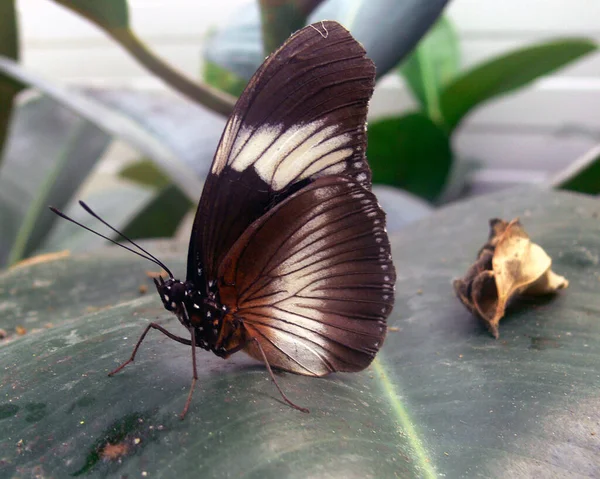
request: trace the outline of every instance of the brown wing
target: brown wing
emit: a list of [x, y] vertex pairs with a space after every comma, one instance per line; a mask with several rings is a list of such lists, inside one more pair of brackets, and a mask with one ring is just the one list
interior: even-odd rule
[[[231, 309], [230, 319], [242, 319], [247, 335], [258, 339], [272, 366], [304, 375], [322, 376], [334, 371], [358, 371], [368, 366], [381, 346], [386, 332], [386, 319], [393, 308], [395, 276], [385, 224], [385, 216], [373, 194], [356, 182], [343, 177], [326, 177], [315, 181], [279, 204], [250, 226], [230, 250], [219, 270], [219, 285], [221, 301]], [[245, 352], [262, 361], [255, 344], [250, 343]]]
[[224, 131], [200, 200], [190, 242], [187, 279], [199, 284], [216, 277], [218, 267], [229, 249], [250, 224], [261, 216], [268, 209], [316, 178], [332, 174], [349, 176], [370, 189], [371, 172], [365, 159], [366, 138], [365, 126], [368, 103], [374, 87], [375, 68], [360, 44], [339, 23], [327, 21], [308, 26], [297, 32], [277, 51], [268, 57], [253, 77], [237, 103]]

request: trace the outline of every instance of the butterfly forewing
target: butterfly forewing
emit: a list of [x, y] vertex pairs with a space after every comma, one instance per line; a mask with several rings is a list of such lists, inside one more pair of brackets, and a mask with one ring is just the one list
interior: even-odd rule
[[[371, 174], [365, 159], [365, 126], [368, 102], [374, 87], [375, 66], [365, 55], [365, 51], [342, 26], [334, 22], [323, 22], [305, 28], [296, 33], [276, 52], [267, 59], [248, 84], [226, 126], [200, 201], [190, 244], [188, 263], [188, 279], [200, 284], [217, 273], [218, 267], [228, 250], [249, 225], [269, 209], [314, 179], [330, 175], [345, 176], [370, 189]], [[203, 270], [200, 275], [197, 269], [201, 264]]]
[[[318, 179], [280, 203], [249, 227], [235, 244], [221, 265], [219, 276], [220, 295], [230, 308], [229, 319], [240, 318], [249, 337], [256, 338], [267, 354], [271, 365], [300, 374], [320, 376], [336, 371], [356, 371], [364, 369], [372, 360], [383, 342], [386, 330], [385, 320], [392, 308], [395, 277], [385, 225], [385, 216], [373, 194], [356, 182], [347, 178], [334, 176]], [[255, 344], [250, 342], [246, 352], [261, 360]]]

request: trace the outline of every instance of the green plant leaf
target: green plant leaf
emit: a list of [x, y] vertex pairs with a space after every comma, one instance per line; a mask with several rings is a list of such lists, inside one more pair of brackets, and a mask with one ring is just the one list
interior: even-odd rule
[[56, 218], [47, 209], [49, 204], [63, 208], [101, 156], [110, 142], [110, 137], [91, 123], [79, 117], [49, 98], [36, 96], [18, 107], [7, 143], [5, 161], [0, 172], [0, 223], [2, 227], [0, 238], [0, 264], [12, 264], [29, 255], [40, 246]]
[[[5, 0], [0, 3], [0, 56], [4, 56], [15, 60], [19, 60], [19, 43], [18, 28], [15, 7], [15, 0]], [[2, 164], [3, 156], [3, 149], [9, 126], [12, 114], [14, 98], [23, 86], [18, 82], [0, 75], [0, 165]]]
[[186, 197], [176, 185], [171, 184], [162, 188], [149, 204], [137, 215], [135, 219], [128, 224], [123, 233], [131, 239], [148, 238], [164, 238], [173, 236], [185, 215], [189, 212], [192, 206], [192, 202]]
[[[157, 320], [176, 334], [187, 334], [163, 308], [155, 292], [139, 297], [139, 285], [152, 285], [144, 273], [149, 264], [115, 248], [93, 254], [17, 268], [0, 274], [0, 302], [9, 339], [1, 343], [0, 414], [1, 477], [26, 475], [108, 477], [132, 476], [195, 478], [416, 477], [593, 477], [600, 466], [600, 457], [596, 452], [600, 407], [599, 356], [596, 351], [600, 336], [596, 257], [600, 256], [600, 226], [596, 220], [597, 200], [561, 192], [519, 189], [472, 200], [441, 210], [391, 238], [394, 259], [399, 273], [395, 308], [388, 321], [392, 328], [374, 364], [365, 372], [317, 379], [282, 373], [277, 378], [288, 395], [312, 411], [307, 416], [282, 404], [263, 367], [239, 353], [226, 361], [199, 350], [200, 379], [188, 416], [181, 422], [177, 416], [184, 404], [191, 378], [190, 349], [151, 331], [134, 363], [112, 379], [105, 374], [127, 357], [145, 325]], [[506, 218], [521, 216], [531, 237], [553, 257], [553, 270], [569, 278], [570, 287], [552, 299], [516, 304], [503, 320], [502, 341], [494, 341], [454, 296], [451, 280], [463, 274], [487, 236], [487, 219], [501, 215]], [[161, 242], [163, 248], [144, 244], [175, 270], [183, 273], [187, 246]], [[29, 330], [23, 337], [13, 334], [17, 324]]]
[[580, 193], [591, 194], [595, 195], [600, 194], [600, 145], [597, 145], [571, 164], [564, 170], [555, 175], [550, 181], [551, 186]]
[[445, 17], [441, 17], [438, 21], [406, 59], [398, 68], [399, 73], [403, 76], [413, 94], [429, 117], [437, 123], [442, 121], [439, 102], [441, 91], [458, 74], [460, 67], [460, 56], [458, 38], [450, 21]]
[[204, 81], [209, 84], [236, 97], [239, 97], [245, 88], [247, 82], [235, 74], [210, 61], [206, 61], [204, 64]]
[[162, 189], [170, 184], [169, 178], [159, 169], [156, 166], [151, 160], [143, 159], [125, 166], [119, 173], [120, 177], [135, 183], [157, 189]]
[[585, 39], [570, 39], [566, 38], [551, 41], [516, 50], [486, 62], [465, 73], [448, 85], [442, 93], [440, 105], [446, 125], [451, 130], [455, 129], [467, 113], [484, 102], [522, 87], [542, 76], [553, 72], [597, 49], [597, 45], [592, 41]]
[[137, 122], [113, 108], [108, 107], [90, 96], [79, 92], [72, 88], [68, 89], [59, 86], [45, 80], [6, 58], [0, 58], [0, 72], [11, 77], [36, 88], [89, 121], [107, 133], [126, 142], [147, 157], [153, 159], [189, 197], [196, 198], [201, 188], [201, 182], [189, 167], [184, 164], [173, 151], [171, 145], [165, 144], [159, 133], [146, 128], [142, 122]]
[[448, 136], [444, 131], [423, 114], [415, 113], [401, 117], [381, 120], [369, 123], [367, 156], [373, 172], [373, 182], [399, 187], [432, 202], [440, 195], [446, 182], [452, 162], [452, 153]]

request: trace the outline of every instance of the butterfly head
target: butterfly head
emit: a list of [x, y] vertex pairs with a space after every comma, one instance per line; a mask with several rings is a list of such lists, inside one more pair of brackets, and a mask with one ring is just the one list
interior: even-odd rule
[[154, 281], [158, 292], [165, 308], [166, 309], [177, 314], [183, 309], [185, 300], [188, 295], [188, 288], [185, 283], [173, 278], [171, 278], [164, 280], [160, 277], [160, 281], [155, 279]]

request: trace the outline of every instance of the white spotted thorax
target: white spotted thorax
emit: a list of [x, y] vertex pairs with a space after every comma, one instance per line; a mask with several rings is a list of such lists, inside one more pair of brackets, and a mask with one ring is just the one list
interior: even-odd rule
[[164, 281], [156, 282], [156, 287], [165, 308], [176, 315], [179, 320], [188, 330], [195, 329], [197, 336], [196, 340], [199, 347], [212, 351], [218, 355], [222, 354], [221, 350], [215, 348], [222, 325], [223, 319], [227, 311], [227, 307], [219, 303], [213, 281], [210, 282], [208, 295], [204, 295], [199, 292], [196, 285], [189, 281], [184, 283], [176, 279], [170, 278]]

